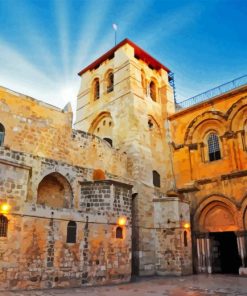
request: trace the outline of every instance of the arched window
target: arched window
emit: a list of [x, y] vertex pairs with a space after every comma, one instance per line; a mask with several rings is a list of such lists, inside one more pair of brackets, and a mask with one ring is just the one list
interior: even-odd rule
[[113, 72], [109, 72], [107, 76], [107, 93], [112, 92], [114, 89], [114, 76]]
[[2, 146], [4, 142], [5, 130], [4, 126], [0, 123], [0, 146]]
[[97, 78], [95, 78], [93, 82], [93, 96], [94, 100], [98, 100], [100, 97], [100, 86], [99, 79]]
[[121, 239], [123, 238], [123, 229], [121, 227], [117, 227], [116, 230], [116, 238]]
[[160, 187], [160, 176], [158, 172], [157, 171], [153, 171], [153, 185], [156, 187]]
[[76, 243], [76, 233], [77, 227], [76, 222], [72, 221], [69, 221], [69, 222], [67, 226], [67, 243]]
[[150, 96], [154, 102], [155, 101], [157, 100], [157, 92], [156, 85], [154, 81], [151, 81], [149, 86], [150, 90]]
[[184, 231], [184, 246], [187, 247], [188, 245], [187, 232], [188, 231]]
[[214, 161], [220, 159], [221, 159], [221, 155], [219, 143], [219, 139], [217, 135], [218, 134], [212, 133], [208, 136], [208, 141], [207, 139], [208, 145], [209, 161]]
[[7, 237], [8, 224], [8, 220], [4, 215], [0, 215], [0, 237]]

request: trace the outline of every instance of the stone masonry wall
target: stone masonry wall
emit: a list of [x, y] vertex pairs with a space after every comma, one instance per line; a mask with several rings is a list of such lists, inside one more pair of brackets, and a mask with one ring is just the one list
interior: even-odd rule
[[[7, 237], [0, 237], [0, 289], [29, 289], [59, 287], [65, 287], [124, 282], [130, 280], [131, 270], [131, 186], [120, 182], [106, 180], [91, 182], [86, 180], [93, 180], [93, 170], [76, 166], [72, 166], [64, 162], [36, 156], [22, 152], [13, 151], [4, 147], [0, 147], [0, 189], [1, 203], [7, 203], [11, 206], [9, 212], [4, 214], [8, 220], [8, 230]], [[67, 198], [70, 202], [66, 208], [60, 204], [50, 202], [49, 198], [42, 200], [41, 204], [37, 203], [39, 184], [48, 176], [59, 176], [58, 180], [62, 186], [68, 185], [65, 191], [61, 190], [61, 198]], [[75, 243], [67, 243], [67, 227], [69, 221], [74, 221], [77, 227]], [[116, 238], [117, 219], [124, 215], [127, 219], [127, 223], [123, 228], [123, 239]], [[52, 183], [49, 183], [49, 194], [52, 199], [53, 192]], [[57, 198], [57, 186], [55, 178], [54, 183], [54, 191]], [[87, 200], [86, 204], [82, 203]]]

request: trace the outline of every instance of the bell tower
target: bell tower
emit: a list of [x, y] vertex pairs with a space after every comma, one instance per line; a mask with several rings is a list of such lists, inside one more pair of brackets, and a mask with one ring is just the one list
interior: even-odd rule
[[[169, 131], [168, 116], [175, 112], [173, 89], [169, 83], [169, 76], [170, 70], [129, 40], [125, 39], [80, 72], [81, 84], [78, 96], [75, 128], [97, 135], [115, 148], [128, 154], [130, 164], [127, 176], [134, 181], [133, 204], [133, 272], [142, 275], [156, 274], [158, 267], [160, 242], [158, 238], [157, 225], [163, 229], [159, 222], [160, 208], [159, 203], [161, 199], [167, 197], [167, 191], [171, 191], [174, 187], [171, 157], [169, 143], [170, 136]], [[172, 208], [177, 203], [172, 202]]]

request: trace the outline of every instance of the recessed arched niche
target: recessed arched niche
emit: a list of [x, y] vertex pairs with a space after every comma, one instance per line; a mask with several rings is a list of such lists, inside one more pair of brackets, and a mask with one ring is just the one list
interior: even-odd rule
[[113, 126], [114, 128], [113, 120], [110, 113], [108, 112], [103, 112], [96, 117], [92, 123], [90, 129], [89, 128], [89, 133], [91, 133], [105, 140], [111, 147], [113, 144]]
[[58, 173], [54, 172], [44, 177], [39, 184], [38, 188], [38, 192], [37, 203], [42, 205], [47, 206], [54, 208], [70, 208], [72, 203], [72, 191], [71, 187], [69, 183], [65, 177]]

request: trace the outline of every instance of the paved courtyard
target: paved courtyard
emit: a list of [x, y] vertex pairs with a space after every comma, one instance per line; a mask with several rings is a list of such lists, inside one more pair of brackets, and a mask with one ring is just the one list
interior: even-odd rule
[[159, 296], [157, 295], [166, 296], [200, 296], [204, 295], [223, 296], [225, 295], [230, 296], [247, 296], [247, 278], [227, 275], [192, 275], [194, 276], [178, 277], [162, 277], [142, 278], [130, 283], [126, 284], [112, 286], [94, 287], [85, 288], [63, 289], [48, 290], [22, 291], [6, 292], [0, 291], [0, 296], [70, 296], [72, 295], [79, 296], [133, 296], [131, 295], [140, 296]]

